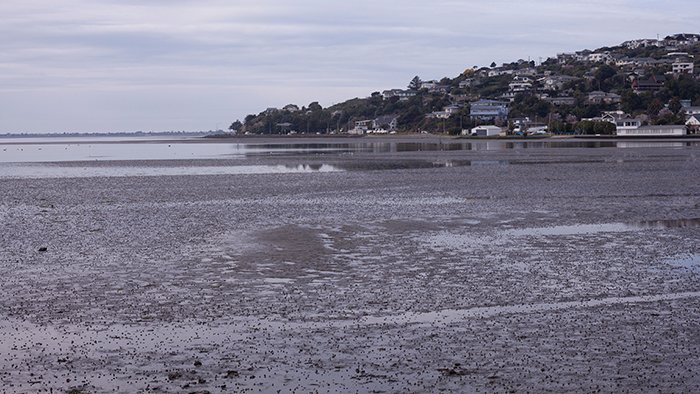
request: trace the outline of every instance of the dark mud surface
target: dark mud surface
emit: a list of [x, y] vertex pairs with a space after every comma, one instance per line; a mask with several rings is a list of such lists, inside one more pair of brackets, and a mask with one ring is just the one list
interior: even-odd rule
[[[651, 146], [552, 149], [534, 145], [528, 149], [332, 151], [266, 155], [261, 153], [233, 160], [149, 161], [45, 164], [68, 172], [62, 176], [0, 178], [0, 392], [206, 392], [628, 392], [700, 392], [700, 146], [658, 144]], [[197, 167], [308, 168], [304, 171], [207, 173]], [[163, 168], [195, 168], [194, 175], [163, 175]], [[105, 170], [139, 166], [141, 173]], [[70, 168], [88, 169], [72, 178]]]

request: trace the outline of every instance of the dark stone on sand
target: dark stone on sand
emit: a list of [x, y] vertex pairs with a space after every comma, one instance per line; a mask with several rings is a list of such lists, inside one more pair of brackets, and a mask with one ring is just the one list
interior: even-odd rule
[[37, 250], [40, 252], [46, 252], [48, 250], [47, 247], [41, 247]]
[[179, 372], [172, 372], [168, 374], [168, 379], [172, 381], [172, 380], [176, 380], [182, 377], [182, 374]]

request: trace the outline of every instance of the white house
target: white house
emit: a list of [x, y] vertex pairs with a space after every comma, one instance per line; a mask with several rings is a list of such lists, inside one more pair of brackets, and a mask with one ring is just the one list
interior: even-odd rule
[[694, 70], [694, 62], [689, 62], [677, 61], [672, 64], [672, 73], [675, 74], [693, 74]]
[[[478, 126], [471, 129], [470, 134], [472, 136], [497, 136], [501, 134], [502, 130], [501, 128], [496, 126], [490, 125], [484, 126]], [[463, 130], [462, 133], [466, 135], [466, 130]]]
[[512, 92], [521, 92], [528, 91], [532, 88], [532, 84], [528, 82], [511, 82], [509, 85], [509, 90]]
[[373, 123], [373, 120], [359, 120], [361, 121], [356, 121], [355, 124], [354, 128], [348, 131], [348, 133], [353, 134], [365, 134], [369, 130]]
[[412, 97], [416, 95], [416, 91], [412, 90], [394, 89], [389, 89], [391, 90], [386, 90], [382, 92], [382, 96], [386, 99], [393, 97], [399, 97], [400, 101], [405, 101]]
[[420, 87], [421, 85], [421, 89], [427, 89], [429, 90], [434, 88], [439, 85], [439, 82], [435, 80], [431, 80], [429, 81], [422, 81]]
[[445, 111], [436, 111], [426, 115], [426, 118], [446, 119], [448, 119], [449, 118], [451, 114]]
[[700, 115], [700, 106], [689, 106], [682, 109], [684, 110], [684, 111], [687, 116], [698, 115]]
[[507, 70], [500, 68], [496, 69], [493, 69], [489, 71], [488, 72], [488, 77], [494, 77], [504, 75], [513, 75], [515, 72], [515, 70]]
[[613, 60], [612, 56], [611, 56], [609, 51], [604, 51], [606, 52], [597, 53], [593, 53], [588, 56], [588, 61], [593, 62], [607, 62]]
[[689, 133], [694, 134], [700, 133], [700, 115], [694, 115], [689, 117], [685, 124], [687, 127]]
[[638, 39], [634, 40], [626, 41], [621, 44], [629, 49], [636, 49], [640, 47], [652, 47], [650, 46], [658, 47], [663, 46], [662, 41], [655, 39]]
[[619, 136], [635, 136], [639, 137], [656, 136], [681, 136], [687, 134], [687, 130], [685, 125], [657, 125], [655, 126], [641, 126], [637, 128], [631, 128], [623, 130], [618, 129], [616, 134]]
[[687, 130], [685, 125], [666, 125], [642, 126], [641, 119], [632, 117], [626, 114], [614, 111], [613, 112], [604, 113], [601, 120], [608, 121], [616, 125], [616, 135], [621, 137], [628, 136], [642, 137], [655, 136], [681, 136], [687, 134]]

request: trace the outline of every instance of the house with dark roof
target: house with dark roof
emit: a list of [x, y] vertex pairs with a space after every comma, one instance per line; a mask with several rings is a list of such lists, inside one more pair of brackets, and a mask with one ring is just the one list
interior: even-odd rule
[[598, 91], [593, 91], [588, 94], [587, 98], [587, 102], [591, 104], [615, 104], [621, 102], [621, 96], [617, 94], [608, 92]]
[[686, 126], [689, 134], [700, 134], [700, 115], [693, 115], [689, 117], [685, 123]]
[[653, 75], [648, 78], [639, 78], [635, 79], [632, 83], [632, 87], [635, 93], [646, 92], [655, 92], [660, 90], [664, 85], [666, 81], [665, 77], [660, 75]]

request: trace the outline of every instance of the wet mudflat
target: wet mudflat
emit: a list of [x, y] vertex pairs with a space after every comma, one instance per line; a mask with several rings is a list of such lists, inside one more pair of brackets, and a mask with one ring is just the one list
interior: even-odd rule
[[0, 392], [82, 391], [87, 392], [531, 392], [596, 391], [695, 392], [700, 390], [700, 175], [700, 148], [688, 143], [653, 146], [613, 146], [477, 150], [439, 149], [339, 150], [251, 155], [229, 159], [46, 164], [55, 169], [39, 177], [17, 176], [0, 179]]

